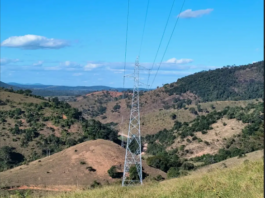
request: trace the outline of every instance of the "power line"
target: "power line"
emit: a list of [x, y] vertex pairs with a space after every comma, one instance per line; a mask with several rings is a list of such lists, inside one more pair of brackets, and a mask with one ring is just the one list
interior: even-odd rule
[[[126, 62], [127, 50], [127, 46], [128, 32], [128, 27], [129, 13], [130, 0], [128, 0], [127, 15], [127, 19], [126, 32], [126, 36], [125, 49], [125, 53], [124, 64], [124, 68], [123, 83], [123, 89], [124, 89], [125, 79], [125, 74]], [[123, 91], [123, 100], [124, 98], [124, 90]]]
[[[157, 75], [159, 69], [162, 63], [164, 57], [167, 50], [173, 34], [179, 18], [179, 15], [178, 16], [174, 26], [168, 42], [165, 50], [161, 60], [158, 68], [152, 83], [150, 87], [152, 87], [152, 85]], [[185, 0], [183, 0], [183, 3], [180, 10], [179, 14], [182, 12], [183, 7], [185, 3]]]
[[140, 48], [138, 57], [139, 56], [140, 57], [142, 46], [144, 33], [145, 31], [146, 22], [147, 16], [149, 5], [150, 0], [148, 0], [147, 5], [145, 16], [144, 25], [142, 34]]
[[160, 40], [160, 42], [158, 48], [156, 52], [155, 58], [153, 62], [152, 66], [149, 72], [147, 83], [148, 84], [150, 76], [150, 73], [153, 68], [154, 65], [159, 51], [162, 41], [164, 37], [165, 31], [167, 27], [169, 19], [171, 15], [172, 10], [175, 2], [175, 0], [172, 2], [172, 3], [170, 11], [167, 19], [166, 24], [164, 28], [162, 36]]
[[[123, 94], [122, 98], [124, 99], [124, 90], [125, 86], [124, 88], [125, 84], [125, 72], [126, 64], [127, 48], [128, 32], [128, 26], [129, 16], [130, 0], [128, 0], [127, 13], [127, 21], [126, 30], [126, 34], [125, 49], [125, 53], [124, 64], [124, 68], [123, 83]], [[121, 146], [124, 147], [124, 142], [123, 144], [124, 139], [123, 138], [123, 133], [121, 136]]]

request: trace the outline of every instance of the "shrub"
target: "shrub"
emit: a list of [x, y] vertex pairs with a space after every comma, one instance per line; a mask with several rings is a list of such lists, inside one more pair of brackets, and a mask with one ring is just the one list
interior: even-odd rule
[[163, 181], [164, 179], [161, 175], [157, 175], [157, 176], [153, 178], [154, 180], [159, 181]]
[[80, 161], [81, 166], [82, 165], [86, 164], [86, 162], [84, 161]]
[[136, 166], [131, 166], [129, 170], [130, 175], [130, 179], [133, 180], [139, 180], [139, 177]]
[[183, 151], [185, 147], [185, 145], [181, 145], [180, 147], [180, 151]]
[[93, 185], [92, 183], [90, 187], [92, 188], [96, 188], [101, 186], [101, 184], [95, 180], [94, 179]]
[[97, 170], [93, 168], [94, 167], [89, 166], [85, 168], [88, 169], [86, 170], [93, 172], [95, 172]]
[[189, 170], [194, 169], [194, 164], [187, 162], [185, 162], [185, 164], [184, 162], [182, 166], [183, 170]]
[[175, 167], [171, 167], [168, 171], [167, 173], [167, 177], [170, 178], [174, 178], [179, 176], [180, 174], [179, 169]]
[[176, 115], [175, 113], [172, 113], [170, 116], [172, 120], [175, 120], [177, 116]]
[[115, 166], [112, 166], [108, 171], [108, 173], [110, 177], [115, 178], [117, 177], [117, 171]]
[[200, 133], [205, 134], [209, 133], [208, 132], [204, 130]]

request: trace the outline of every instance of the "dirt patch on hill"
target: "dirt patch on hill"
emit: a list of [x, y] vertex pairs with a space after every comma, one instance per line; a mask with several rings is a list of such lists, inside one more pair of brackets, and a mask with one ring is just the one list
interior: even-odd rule
[[[176, 139], [174, 144], [168, 148], [168, 149], [180, 147], [181, 145], [185, 145], [185, 150], [188, 150], [189, 152], [184, 154], [183, 157], [188, 158], [192, 158], [198, 156], [200, 156], [206, 154], [215, 154], [217, 153], [219, 149], [223, 148], [225, 145], [225, 139], [227, 139], [237, 135], [241, 133], [243, 128], [247, 125], [241, 121], [237, 121], [236, 119], [232, 119], [222, 118], [212, 125], [213, 129], [207, 131], [207, 134], [203, 134], [200, 132], [196, 132], [194, 133], [196, 137], [202, 140], [202, 142], [198, 142], [198, 140], [192, 140], [192, 137], [188, 137], [183, 140], [179, 138]], [[187, 139], [191, 140], [191, 143], [188, 143]]]
[[101, 95], [106, 94], [107, 96], [107, 94], [113, 97], [117, 97], [122, 95], [123, 93], [122, 92], [112, 91], [99, 91], [97, 92], [90, 93], [85, 95], [87, 96], [96, 95]]
[[[118, 145], [110, 141], [104, 140], [96, 140], [94, 141], [88, 141], [69, 148], [50, 156], [32, 162], [28, 165], [23, 165], [4, 172], [0, 172], [0, 183], [6, 183], [6, 186], [32, 186], [36, 187], [49, 186], [89, 186], [93, 183], [94, 179], [102, 184], [115, 182], [120, 179], [112, 179], [107, 172], [111, 166], [117, 166], [122, 173], [125, 154], [125, 149]], [[159, 170], [149, 167], [143, 160], [143, 171], [152, 176], [163, 175], [161, 176], [166, 177], [165, 173]]]

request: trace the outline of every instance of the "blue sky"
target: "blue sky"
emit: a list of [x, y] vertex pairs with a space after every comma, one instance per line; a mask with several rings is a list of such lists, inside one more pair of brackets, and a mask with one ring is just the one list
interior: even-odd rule
[[[122, 87], [125, 49], [127, 6], [127, 0], [44, 0], [1, 0], [1, 57], [1, 80], [5, 82], [30, 83], [38, 83], [56, 85], [80, 86], [103, 85], [115, 87]], [[212, 69], [228, 65], [241, 65], [263, 60], [263, 0], [225, 0], [221, 1], [213, 0], [186, 0], [181, 14], [179, 13], [183, 0], [176, 0], [168, 24], [155, 64], [151, 73], [149, 83], [153, 83], [152, 88], [167, 83], [175, 82], [179, 78], [203, 70]], [[140, 64], [148, 68], [152, 66], [173, 0], [150, 0], [140, 58]], [[128, 29], [126, 74], [132, 74], [135, 60], [139, 53], [141, 38], [143, 30], [146, 8], [148, 0], [130, 0], [129, 20]], [[155, 80], [155, 75], [178, 15], [179, 17], [177, 25]], [[147, 82], [147, 72], [142, 70], [140, 78], [143, 83]], [[126, 79], [124, 87], [131, 87], [133, 83], [131, 79]]]

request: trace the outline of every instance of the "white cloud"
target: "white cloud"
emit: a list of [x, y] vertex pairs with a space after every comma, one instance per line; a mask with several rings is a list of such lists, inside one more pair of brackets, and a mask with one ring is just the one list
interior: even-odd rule
[[1, 45], [1, 46], [6, 47], [17, 48], [26, 49], [30, 50], [28, 49], [57, 49], [62, 48], [68, 46], [68, 42], [67, 42], [63, 40], [51, 38], [47, 38], [43, 36], [33, 35], [25, 35], [23, 36], [14, 36], [10, 37], [2, 42]]
[[61, 66], [72, 67], [76, 67], [80, 66], [80, 64], [73, 62], [69, 61], [65, 61], [60, 63]]
[[19, 62], [19, 59], [10, 59], [2, 58], [4, 59], [0, 59], [0, 65], [6, 65], [12, 63]]
[[73, 76], [80, 76], [84, 74], [81, 73], [74, 73]]
[[193, 59], [179, 59], [179, 60], [175, 58], [172, 58], [166, 61], [166, 63], [183, 64], [189, 63], [193, 62]]
[[119, 69], [107, 67], [106, 69], [113, 72], [114, 73], [121, 74], [119, 73], [124, 73], [124, 69]]
[[192, 9], [188, 9], [184, 11], [178, 15], [178, 17], [183, 18], [195, 18], [200, 17], [206, 14], [208, 14], [214, 10], [212, 9], [206, 9], [202, 10], [192, 11]]
[[35, 63], [33, 63], [33, 66], [42, 66], [44, 62], [43, 61], [39, 61]]
[[84, 68], [85, 71], [90, 71], [100, 66], [100, 64], [89, 63], [85, 65]]

